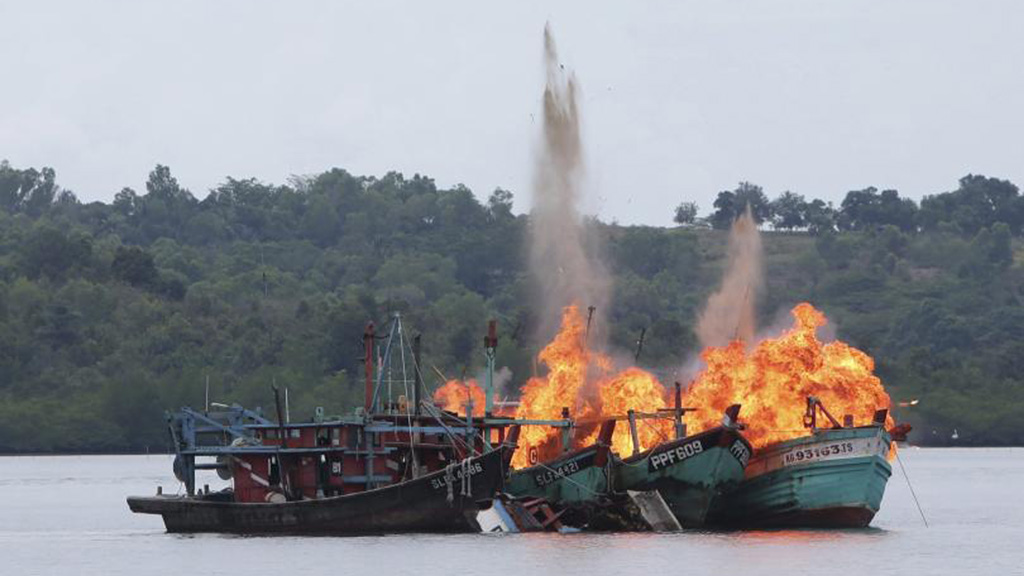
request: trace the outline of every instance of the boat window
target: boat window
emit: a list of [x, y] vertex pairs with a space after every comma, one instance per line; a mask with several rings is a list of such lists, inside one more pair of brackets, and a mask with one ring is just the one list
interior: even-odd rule
[[298, 429], [293, 429], [291, 430], [290, 431], [290, 437], [293, 438], [300, 438], [302, 432]]

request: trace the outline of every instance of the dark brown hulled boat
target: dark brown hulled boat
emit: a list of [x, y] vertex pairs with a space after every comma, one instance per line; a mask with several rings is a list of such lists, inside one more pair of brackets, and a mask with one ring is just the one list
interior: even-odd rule
[[128, 497], [128, 504], [133, 512], [161, 515], [169, 532], [222, 532], [251, 534], [266, 533], [358, 534], [409, 532], [479, 532], [475, 517], [481, 504], [488, 505], [493, 495], [501, 489], [508, 459], [515, 448], [506, 445], [478, 457], [467, 459], [422, 477], [350, 494], [316, 499], [279, 502], [236, 502], [219, 493], [189, 497], [183, 496]]
[[[414, 380], [399, 383], [404, 391], [413, 386], [414, 400], [382, 398], [395, 382], [386, 367], [392, 350], [404, 350], [400, 317], [395, 317], [374, 382], [374, 335], [370, 324], [366, 334], [366, 402], [353, 416], [326, 418], [320, 408], [311, 422], [290, 423], [276, 390], [277, 422], [237, 405], [213, 411], [184, 408], [168, 416], [168, 427], [176, 453], [173, 473], [184, 484], [186, 495], [143, 497], [128, 497], [128, 504], [132, 512], [161, 515], [169, 532], [221, 532], [251, 534], [295, 533], [308, 534], [365, 534], [411, 532], [478, 532], [476, 514], [502, 490], [520, 428], [513, 422], [491, 425], [446, 413], [419, 399], [422, 382], [418, 368]], [[197, 489], [196, 471], [215, 470], [222, 479], [231, 481], [230, 487], [213, 493], [207, 488]], [[412, 347], [413, 366], [419, 367], [418, 340]], [[385, 371], [390, 375], [386, 386], [382, 386]]]

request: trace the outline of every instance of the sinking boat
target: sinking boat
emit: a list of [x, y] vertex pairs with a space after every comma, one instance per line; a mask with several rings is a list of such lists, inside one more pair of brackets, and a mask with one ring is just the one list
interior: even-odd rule
[[[844, 426], [829, 415], [819, 401], [813, 397], [808, 399], [808, 422], [812, 432], [806, 436], [778, 443], [756, 450], [747, 467], [745, 480], [735, 489], [715, 501], [708, 522], [717, 526], [734, 528], [813, 527], [843, 528], [866, 527], [880, 508], [886, 484], [892, 471], [888, 458], [893, 440], [885, 428], [887, 409], [876, 411], [871, 425], [855, 427], [851, 425]], [[828, 417], [833, 427], [819, 429], [816, 425], [816, 413], [820, 408]]]
[[608, 494], [610, 487], [610, 460], [611, 440], [616, 424], [615, 419], [603, 422], [595, 444], [565, 453], [554, 459], [525, 468], [512, 471], [506, 483], [505, 490], [510, 494], [519, 498], [542, 498], [559, 507], [593, 501], [597, 497]]
[[550, 460], [538, 462], [531, 466], [511, 471], [505, 485], [506, 493], [518, 501], [526, 503], [543, 502], [556, 511], [556, 516], [547, 521], [555, 520], [577, 529], [610, 528], [625, 528], [625, 523], [619, 520], [624, 514], [623, 507], [624, 499], [612, 494], [612, 460], [611, 447], [616, 421], [612, 419], [602, 422], [595, 442], [589, 446], [565, 452]]
[[744, 480], [744, 472], [752, 451], [750, 445], [740, 432], [742, 427], [737, 418], [741, 406], [733, 405], [726, 410], [722, 425], [697, 434], [682, 437], [615, 462], [614, 486], [617, 491], [657, 491], [683, 529], [704, 527], [706, 516], [713, 500], [722, 493], [732, 490]]

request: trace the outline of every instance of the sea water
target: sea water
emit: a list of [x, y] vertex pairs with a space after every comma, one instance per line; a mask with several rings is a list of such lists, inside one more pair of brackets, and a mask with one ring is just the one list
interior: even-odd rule
[[[171, 472], [171, 456], [32, 456], [0, 457], [0, 575], [264, 575], [287, 576], [362, 574], [366, 575], [505, 574], [519, 576], [585, 574], [735, 574], [741, 576], [768, 574], [904, 575], [969, 574], [1024, 575], [1024, 449], [907, 449], [899, 453], [928, 523], [926, 527], [897, 461], [880, 510], [870, 528], [855, 530], [804, 530], [647, 534], [405, 535], [366, 537], [244, 537], [228, 535], [167, 535], [158, 516], [131, 514], [124, 500], [127, 495], [153, 495], [159, 485], [169, 494], [181, 489]], [[217, 488], [220, 482], [212, 474], [198, 480]]]

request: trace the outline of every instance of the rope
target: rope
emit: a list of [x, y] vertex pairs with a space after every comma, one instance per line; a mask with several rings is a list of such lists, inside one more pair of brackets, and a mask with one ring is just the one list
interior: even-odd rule
[[[422, 407], [443, 427], [444, 427], [449, 438], [459, 445], [463, 447], [469, 455], [475, 454], [475, 450], [461, 436], [456, 434], [447, 427], [441, 420], [448, 415], [439, 412], [439, 410], [432, 406], [425, 403]], [[460, 424], [465, 425], [465, 423], [458, 419], [453, 417], [448, 417], [451, 418]]]
[[660, 446], [663, 443], [670, 441], [665, 435], [662, 431], [652, 425], [647, 419], [641, 420], [644, 424], [652, 429], [661, 437], [662, 441], [655, 445], [654, 447]]
[[447, 488], [447, 502], [452, 505], [454, 498], [453, 489], [454, 477], [453, 470], [456, 463], [451, 463], [446, 466], [445, 471], [445, 476]]
[[907, 474], [903, 463], [899, 455], [899, 451], [897, 448], [896, 453], [896, 458], [900, 466], [901, 470], [909, 488], [918, 511], [924, 523], [925, 527], [929, 526], [922, 508], [919, 502], [908, 475]]
[[461, 495], [467, 497], [471, 496], [471, 478], [470, 473], [471, 467], [470, 458], [467, 457], [461, 461], [462, 472]]
[[398, 323], [399, 347], [401, 360], [403, 389], [406, 399], [406, 413], [407, 421], [410, 431], [408, 435], [409, 439], [410, 453], [413, 467], [412, 474], [413, 479], [419, 477], [419, 467], [414, 442], [414, 435], [411, 431], [412, 427], [412, 419], [409, 404], [410, 394], [409, 396], [408, 377], [406, 363], [404, 333], [401, 322], [401, 318], [399, 316]]

